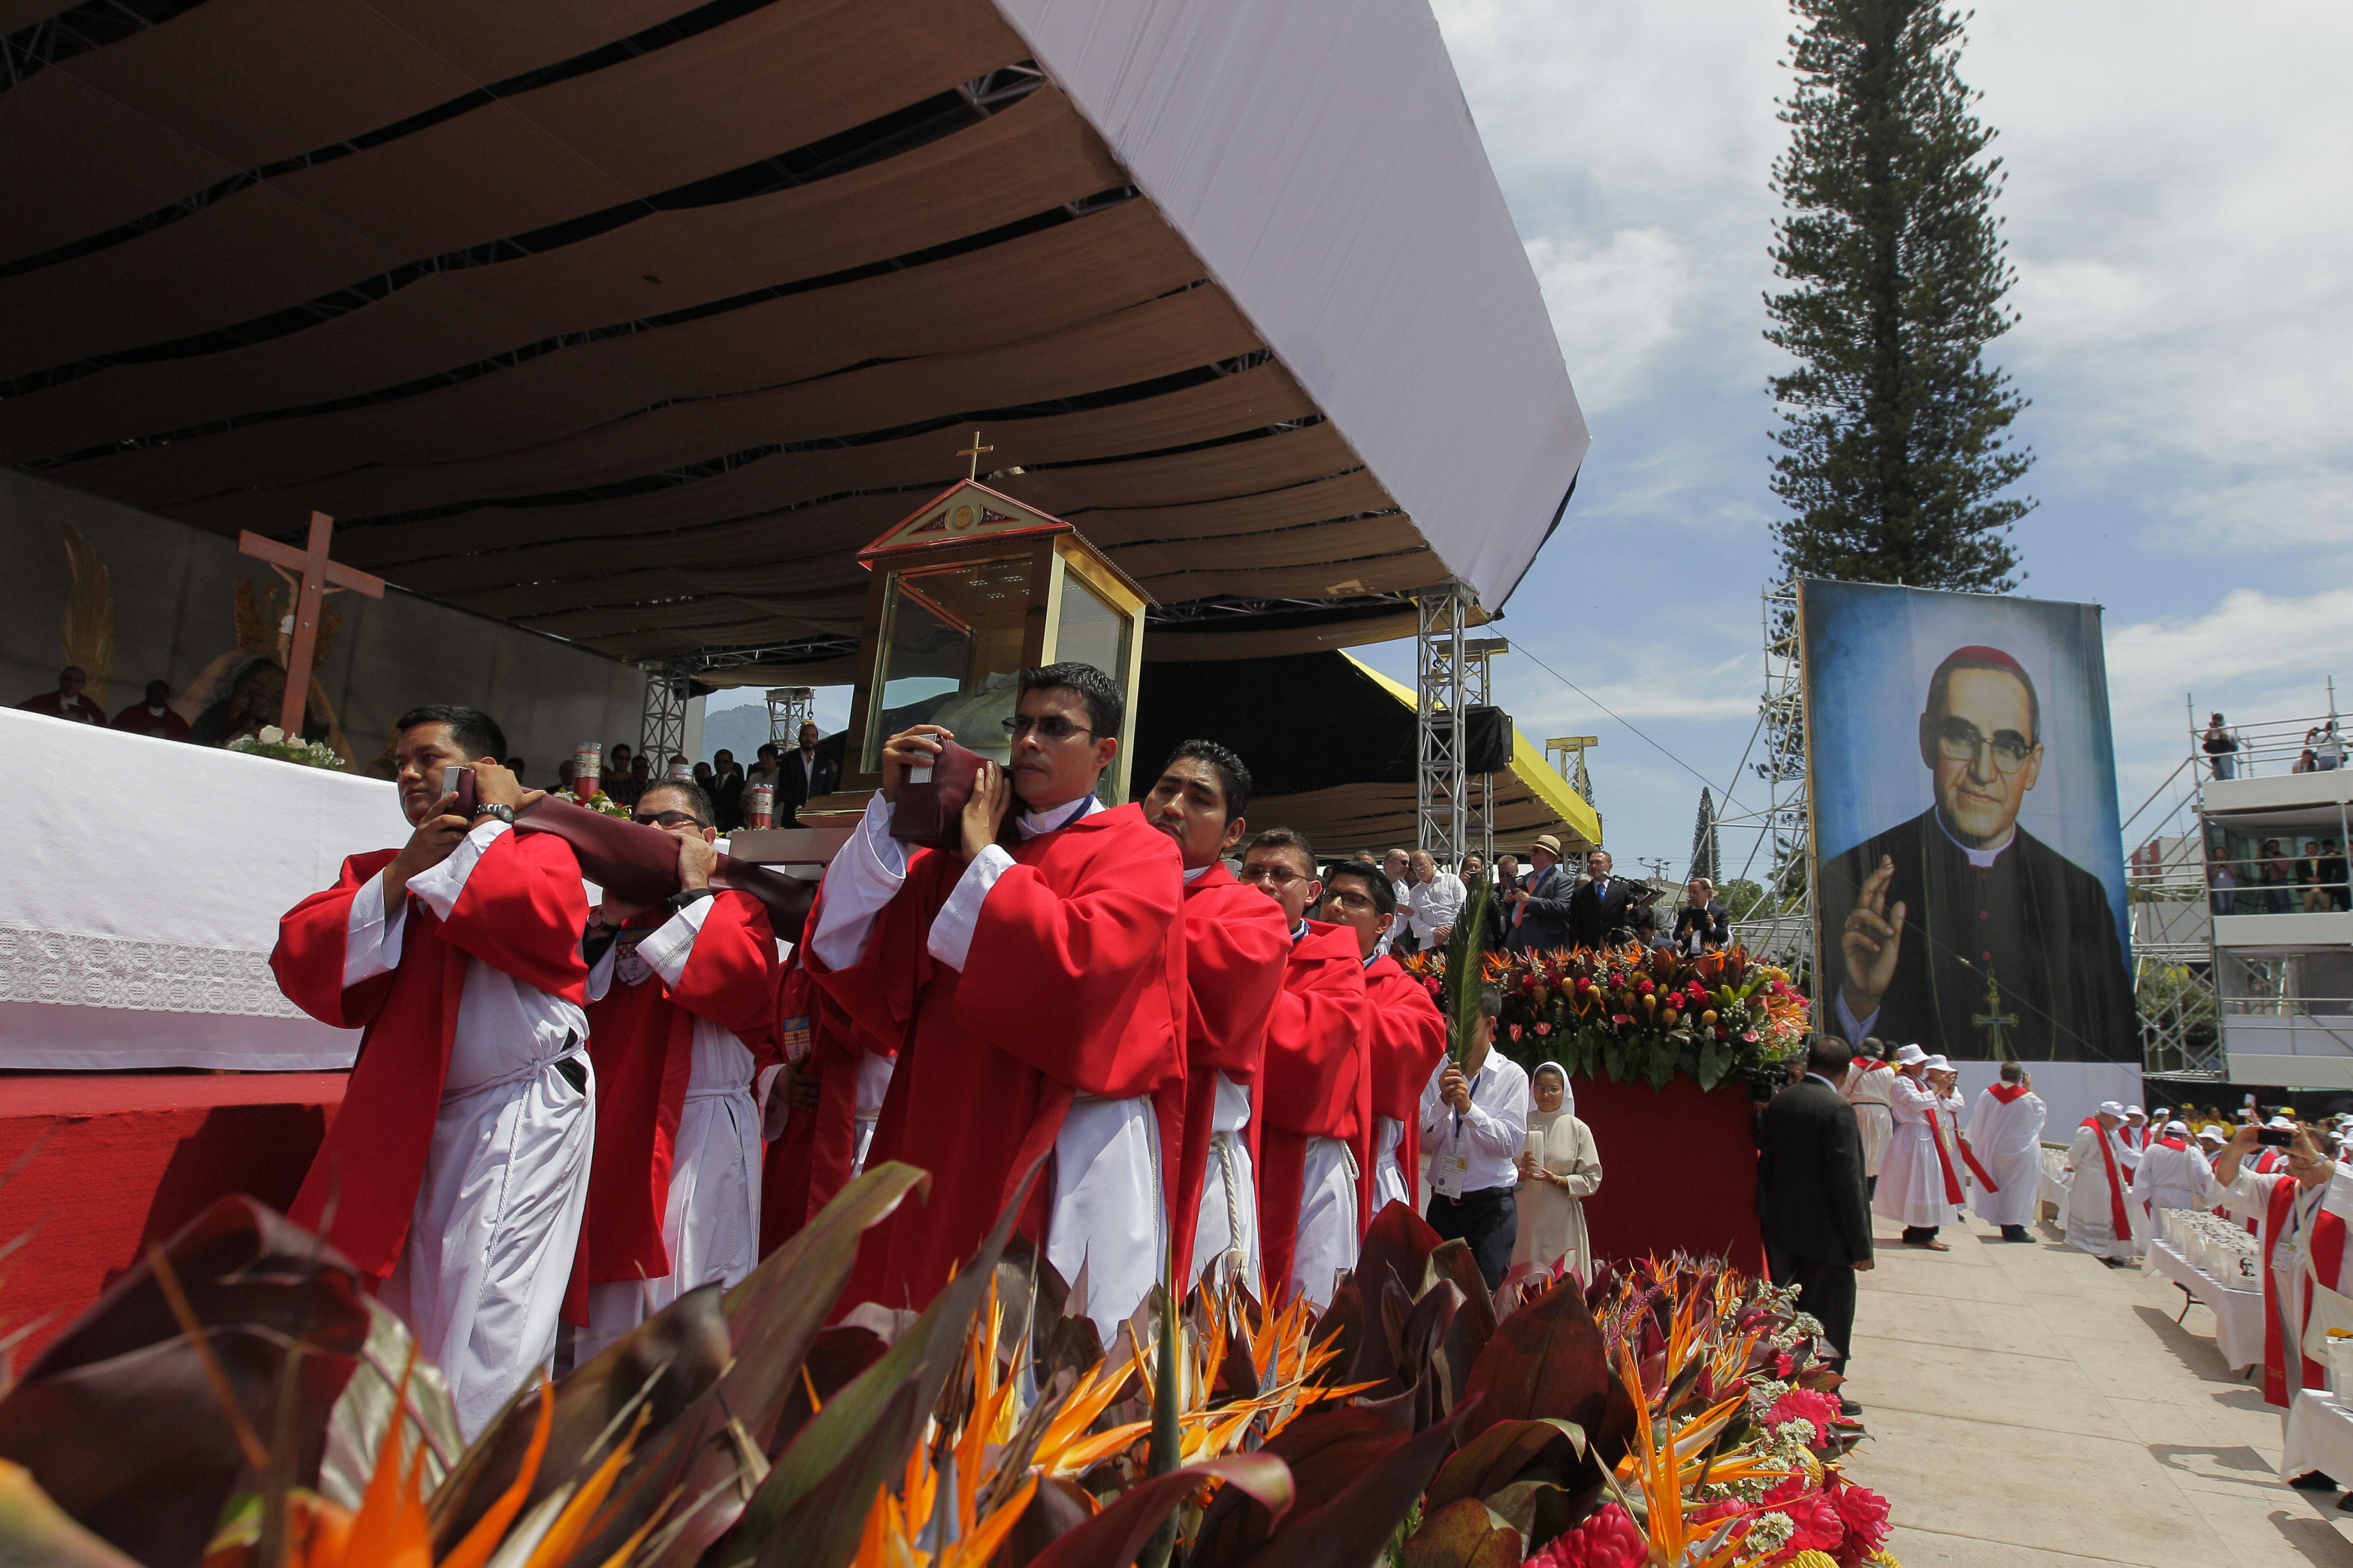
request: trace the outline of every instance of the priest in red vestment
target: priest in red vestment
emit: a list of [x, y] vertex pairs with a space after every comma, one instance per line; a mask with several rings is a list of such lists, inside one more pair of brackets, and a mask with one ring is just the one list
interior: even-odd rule
[[[587, 1193], [595, 1116], [579, 937], [588, 912], [577, 862], [560, 838], [512, 831], [513, 808], [534, 799], [500, 763], [505, 737], [487, 716], [468, 708], [423, 707], [400, 718], [396, 751], [399, 801], [414, 829], [405, 847], [350, 857], [335, 886], [304, 900], [285, 917], [271, 964], [287, 996], [325, 1024], [365, 1030], [345, 1096], [290, 1213], [380, 1282], [379, 1298], [406, 1321], [448, 1384], [465, 1434], [475, 1435], [530, 1375], [550, 1363]], [[446, 770], [472, 766], [479, 806], [471, 821], [457, 816]]]
[[869, 1159], [902, 1161], [933, 1173], [928, 1200], [906, 1204], [866, 1236], [843, 1302], [922, 1308], [975, 1250], [1032, 1164], [1052, 1156], [1019, 1221], [1068, 1280], [1086, 1270], [1088, 1311], [1107, 1341], [1189, 1247], [1189, 1228], [1169, 1235], [1184, 1111], [1186, 994], [1180, 855], [1134, 804], [1106, 808], [1095, 793], [1116, 752], [1124, 694], [1093, 666], [1068, 663], [1023, 671], [1009, 731], [1009, 767], [983, 766], [965, 810], [957, 849], [908, 848], [891, 837], [892, 806], [911, 767], [930, 767], [946, 731], [924, 724], [889, 738], [881, 752], [883, 787], [828, 868], [804, 955], [814, 977], [866, 1034], [902, 1041]]
[[1312, 848], [1301, 834], [1277, 827], [1257, 834], [1244, 858], [1240, 879], [1262, 889], [1280, 908], [1292, 932], [1291, 952], [1268, 1024], [1259, 1109], [1262, 1114], [1259, 1198], [1263, 1275], [1271, 1300], [1288, 1291], [1306, 1296], [1320, 1309], [1329, 1303], [1339, 1272], [1354, 1269], [1363, 1230], [1364, 1176], [1369, 1163], [1370, 1098], [1364, 971], [1356, 931], [1306, 918], [1324, 892]]
[[2266, 1404], [2286, 1410], [2298, 1389], [2328, 1389], [2327, 1368], [2311, 1353], [2326, 1326], [2313, 1323], [2315, 1298], [2323, 1289], [2337, 1296], [2353, 1292], [2345, 1276], [2347, 1213], [2353, 1205], [2353, 1168], [2340, 1167], [2318, 1146], [2310, 1129], [2298, 1126], [2284, 1172], [2266, 1175], [2248, 1170], [2259, 1130], [2251, 1121], [2225, 1146], [2214, 1173], [2241, 1212], [2259, 1216], [2265, 1315], [2263, 1394]]
[[1187, 1094], [1183, 1149], [1178, 1163], [1178, 1215], [1196, 1215], [1188, 1282], [1213, 1268], [1241, 1279], [1253, 1293], [1262, 1294], [1256, 1184], [1261, 1119], [1253, 1114], [1253, 1100], [1270, 1016], [1293, 946], [1281, 908], [1234, 878], [1222, 860], [1245, 834], [1251, 778], [1240, 756], [1214, 742], [1194, 739], [1178, 745], [1142, 805], [1149, 822], [1176, 843], [1184, 862], [1183, 924], [1188, 991]]
[[1394, 888], [1377, 867], [1349, 861], [1334, 863], [1324, 870], [1322, 919], [1356, 931], [1367, 1002], [1366, 1042], [1372, 1148], [1364, 1224], [1390, 1202], [1400, 1202], [1419, 1214], [1420, 1100], [1446, 1053], [1446, 1023], [1424, 984], [1408, 973], [1391, 956], [1375, 952], [1397, 916]]
[[754, 1089], [770, 1087], [779, 1062], [775, 1040], [776, 942], [765, 908], [750, 894], [710, 887], [717, 859], [715, 807], [698, 784], [666, 782], [647, 788], [633, 808], [634, 819], [678, 837], [681, 891], [664, 903], [639, 907], [608, 896], [591, 918], [586, 939], [590, 1055], [596, 1070], [597, 1109], [590, 1193], [579, 1255], [587, 1300], [577, 1358], [584, 1362], [687, 1290], [713, 1281], [731, 1286], [751, 1271], [760, 1254], [761, 1110]]

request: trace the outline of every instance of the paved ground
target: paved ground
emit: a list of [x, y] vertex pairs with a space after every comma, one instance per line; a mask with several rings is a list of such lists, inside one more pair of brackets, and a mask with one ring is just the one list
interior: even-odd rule
[[2110, 1270], [2042, 1230], [2035, 1245], [2005, 1244], [1974, 1220], [1943, 1233], [1954, 1249], [1942, 1255], [1900, 1246], [1894, 1226], [1881, 1219], [1877, 1268], [1863, 1275], [1849, 1393], [1863, 1404], [1871, 1439], [1854, 1453], [1852, 1474], [1888, 1495], [1897, 1526], [1892, 1548], [1905, 1568], [2062, 1568], [2117, 1563], [2159, 1568], [2353, 1568], [2353, 1515], [2277, 1480], [2282, 1423], [2252, 1386], [2222, 1366], [2206, 1308], [2192, 1305], [2183, 1327], [2173, 1322], [2184, 1298], [2172, 1283], [2133, 1270]]

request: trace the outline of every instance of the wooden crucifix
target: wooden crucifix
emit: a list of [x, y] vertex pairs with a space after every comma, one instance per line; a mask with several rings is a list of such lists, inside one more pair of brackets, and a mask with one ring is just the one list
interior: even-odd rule
[[291, 630], [280, 726], [291, 740], [301, 737], [322, 604], [325, 593], [348, 588], [379, 599], [385, 595], [385, 580], [328, 559], [333, 521], [324, 513], [311, 513], [306, 547], [299, 549], [247, 530], [239, 534], [238, 552], [273, 565], [294, 591], [290, 616]]

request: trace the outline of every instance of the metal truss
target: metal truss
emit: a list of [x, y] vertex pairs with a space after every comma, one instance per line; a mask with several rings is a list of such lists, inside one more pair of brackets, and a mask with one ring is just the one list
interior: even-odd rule
[[1468, 725], [1463, 721], [1466, 651], [1465, 626], [1472, 604], [1469, 589], [1459, 584], [1449, 584], [1417, 595], [1417, 848], [1430, 854], [1442, 868], [1458, 868], [1467, 849], [1469, 804], [1464, 766]]
[[647, 756], [651, 777], [661, 778], [670, 758], [686, 752], [686, 709], [693, 689], [694, 660], [691, 658], [647, 661], [639, 666], [646, 678], [645, 700], [641, 727], [641, 754]]
[[1732, 792], [1727, 792], [1716, 819], [1717, 828], [1749, 829], [1756, 837], [1740, 878], [1762, 884], [1762, 897], [1733, 927], [1736, 937], [1752, 951], [1787, 968], [1810, 991], [1817, 948], [1817, 905], [1811, 863], [1810, 797], [1807, 780], [1804, 710], [1796, 586], [1792, 581], [1765, 590], [1761, 608], [1764, 678], [1757, 728], [1765, 756], [1747, 764], [1767, 790], [1762, 807], [1736, 809]]
[[[1470, 639], [1463, 644], [1463, 706], [1465, 736], [1461, 743], [1467, 758], [1467, 716], [1472, 710], [1492, 705], [1490, 660], [1509, 651], [1508, 640], [1499, 637]], [[1474, 838], [1484, 866], [1492, 868], [1494, 860], [1493, 802], [1493, 774], [1490, 773], [1479, 775], [1472, 789], [1471, 837]]]
[[814, 689], [809, 687], [780, 687], [766, 689], [765, 696], [769, 717], [771, 740], [781, 752], [797, 747], [800, 725], [814, 719]]

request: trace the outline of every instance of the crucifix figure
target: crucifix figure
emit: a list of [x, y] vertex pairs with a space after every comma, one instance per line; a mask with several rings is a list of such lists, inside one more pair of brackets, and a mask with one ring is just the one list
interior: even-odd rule
[[1998, 979], [1989, 962], [1986, 968], [1987, 988], [1984, 996], [1985, 1012], [1972, 1016], [1971, 1023], [1985, 1031], [1987, 1058], [1999, 1062], [2010, 1059], [2011, 1055], [2007, 1037], [2008, 1031], [2018, 1026], [2018, 1015], [2003, 1013]]
[[973, 447], [959, 450], [955, 455], [967, 457], [971, 460], [968, 471], [968, 480], [976, 481], [978, 458], [982, 455], [995, 450], [993, 445], [983, 446], [980, 441], [981, 431], [976, 430]]
[[293, 591], [290, 645], [286, 658], [286, 682], [279, 726], [291, 739], [301, 739], [322, 602], [326, 593], [348, 588], [381, 599], [386, 586], [382, 579], [328, 559], [333, 521], [324, 513], [311, 513], [306, 548], [298, 549], [247, 530], [240, 533], [238, 552], [269, 563]]

